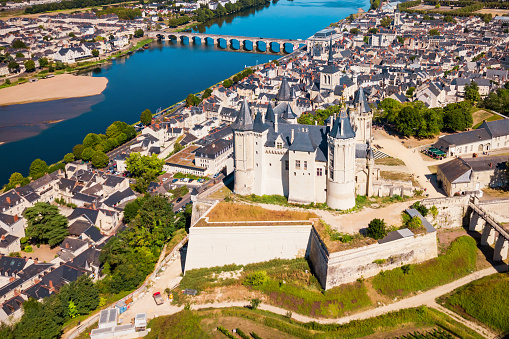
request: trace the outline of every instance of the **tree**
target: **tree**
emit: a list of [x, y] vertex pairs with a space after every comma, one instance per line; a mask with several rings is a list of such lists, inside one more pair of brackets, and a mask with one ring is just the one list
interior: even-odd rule
[[141, 114], [140, 119], [141, 123], [147, 126], [151, 124], [152, 118], [152, 114], [150, 110], [149, 109], [145, 109]]
[[85, 147], [81, 144], [78, 144], [73, 147], [73, 154], [75, 159], [81, 159], [82, 157], [82, 153]]
[[228, 88], [232, 86], [233, 84], [232, 80], [229, 79], [225, 79], [227, 80], [224, 80], [222, 84], [223, 84], [223, 87]]
[[141, 29], [137, 29], [134, 33], [134, 37], [136, 38], [140, 38], [144, 36], [144, 31], [140, 28]]
[[101, 137], [98, 135], [94, 133], [89, 133], [83, 140], [83, 146], [86, 148], [93, 148], [98, 144], [101, 142]]
[[68, 302], [68, 313], [71, 318], [74, 318], [79, 315], [77, 308], [72, 300]]
[[75, 157], [73, 153], [67, 153], [64, 157], [64, 159], [63, 159], [65, 163], [70, 163], [74, 161]]
[[357, 28], [352, 28], [351, 30], [350, 28], [350, 33], [354, 35], [356, 35], [360, 33], [360, 30]]
[[12, 60], [8, 63], [8, 67], [11, 71], [19, 69], [20, 66], [19, 65], [16, 61]]
[[81, 160], [87, 161], [87, 162], [91, 160], [94, 155], [96, 151], [93, 148], [89, 147], [88, 147], [83, 150], [81, 158], [83, 159]]
[[188, 107], [193, 106], [197, 106], [201, 101], [201, 99], [193, 94], [189, 94], [186, 99], [186, 106]]
[[429, 35], [432, 36], [438, 36], [442, 34], [436, 29], [432, 29], [429, 31]]
[[39, 178], [43, 176], [48, 170], [48, 166], [45, 161], [44, 161], [40, 159], [35, 159], [31, 164], [29, 172], [29, 176], [34, 180]]
[[74, 32], [71, 32], [67, 35], [71, 38], [75, 38], [76, 36]]
[[212, 93], [212, 89], [211, 88], [207, 88], [204, 92], [202, 96], [203, 99], [205, 99], [211, 96]]
[[407, 91], [406, 90], [406, 95], [410, 97], [412, 97], [414, 92], [416, 88], [414, 87], [409, 87]]
[[108, 157], [105, 153], [100, 151], [96, 151], [93, 155], [91, 159], [91, 161], [92, 165], [96, 168], [103, 168], [107, 166], [109, 162], [109, 158]]
[[251, 309], [256, 310], [259, 306], [261, 304], [261, 300], [258, 298], [254, 298], [256, 299], [251, 299], [250, 303]]
[[404, 44], [404, 39], [405, 41], [404, 37], [400, 36], [397, 36], [397, 39], [400, 44]]
[[19, 52], [17, 52], [15, 56], [17, 57], [15, 58], [24, 58], [25, 57], [23, 53]]
[[387, 16], [383, 18], [380, 23], [381, 26], [386, 28], [390, 26], [392, 22], [392, 18], [388, 16]]
[[26, 44], [22, 41], [18, 39], [19, 40], [14, 40], [11, 45], [14, 49], [27, 49], [27, 48]]
[[11, 174], [8, 184], [5, 187], [5, 191], [6, 191], [19, 186], [24, 186], [29, 183], [29, 179], [28, 178], [24, 178], [22, 174], [17, 172], [15, 172]]
[[476, 82], [472, 81], [469, 85], [465, 85], [464, 92], [465, 90], [465, 99], [470, 101], [473, 103], [480, 101], [481, 99], [479, 92], [479, 88]]
[[39, 59], [39, 63], [40, 67], [44, 67], [48, 66], [48, 59], [44, 57]]
[[378, 33], [378, 29], [374, 27], [372, 28], [371, 28], [367, 31], [372, 34], [376, 34]]
[[34, 242], [48, 244], [52, 247], [54, 247], [62, 242], [69, 233], [67, 228], [68, 226], [68, 221], [66, 217], [60, 214], [57, 206], [52, 205], [42, 202], [38, 202], [32, 207], [27, 208], [24, 212], [24, 216], [27, 220], [28, 226], [26, 229], [26, 235], [31, 238]]
[[99, 51], [97, 49], [93, 49], [92, 52], [92, 56], [94, 57], [98, 57], [99, 55]]
[[366, 234], [367, 236], [376, 240], [384, 238], [387, 233], [386, 226], [384, 219], [380, 219], [374, 218], [376, 219], [371, 220], [368, 226]]
[[33, 60], [27, 60], [24, 65], [25, 65], [25, 69], [27, 72], [31, 72], [35, 71], [36, 68], [35, 63]]
[[418, 108], [411, 105], [403, 106], [403, 109], [399, 112], [397, 121], [396, 122], [396, 126], [397, 130], [405, 136], [411, 136], [415, 135], [417, 131], [422, 125], [422, 118], [420, 112]]
[[492, 14], [489, 13], [482, 16], [483, 21], [487, 24], [492, 20]]
[[463, 102], [448, 104], [443, 110], [443, 124], [444, 128], [453, 131], [461, 131], [471, 127], [473, 123], [473, 120], [471, 110], [471, 104], [467, 101], [461, 101]]
[[126, 204], [124, 208], [124, 222], [127, 224], [131, 221], [135, 219], [141, 206], [140, 206], [142, 198], [139, 198]]
[[158, 175], [162, 170], [164, 164], [164, 160], [158, 158], [156, 154], [154, 154], [151, 156], [143, 156], [138, 153], [131, 153], [126, 160], [126, 167], [129, 172], [135, 177], [141, 177], [144, 175], [148, 175], [154, 177]]
[[423, 217], [426, 217], [429, 211], [429, 209], [425, 206], [423, 205], [418, 201], [412, 205], [412, 208], [416, 209]]
[[368, 44], [369, 42], [369, 36], [364, 36], [363, 41], [364, 43]]

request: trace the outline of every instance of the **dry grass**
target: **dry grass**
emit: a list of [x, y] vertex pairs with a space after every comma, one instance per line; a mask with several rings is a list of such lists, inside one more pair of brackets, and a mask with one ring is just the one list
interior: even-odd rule
[[472, 114], [473, 122], [472, 126], [475, 126], [485, 120], [487, 120], [493, 116], [494, 114], [491, 113], [484, 110], [478, 110]]
[[400, 159], [391, 157], [387, 157], [385, 158], [375, 159], [375, 164], [379, 165], [394, 166], [405, 166], [405, 162]]
[[509, 14], [509, 10], [505, 9], [489, 9], [485, 8], [475, 12], [475, 13], [488, 14], [492, 14], [493, 17], [498, 16], [503, 16], [507, 14]]
[[482, 190], [485, 194], [495, 198], [505, 198], [509, 197], [509, 188], [501, 188], [497, 189], [489, 188], [484, 188], [486, 189], [482, 189]]
[[363, 237], [362, 235], [358, 234], [349, 237], [353, 238], [345, 243], [340, 240], [334, 240], [335, 237], [338, 238], [343, 235], [332, 229], [321, 220], [314, 223], [314, 227], [318, 234], [330, 253], [338, 252], [361, 247], [373, 244], [377, 242], [377, 241], [371, 238]]
[[389, 180], [398, 181], [411, 181], [414, 187], [420, 187], [419, 183], [411, 174], [402, 172], [390, 171], [380, 171], [380, 174], [381, 178]]
[[434, 6], [428, 5], [424, 5], [420, 4], [422, 5], [415, 6], [409, 9], [414, 10], [430, 11], [445, 12], [453, 10], [460, 8], [461, 7], [455, 7], [451, 8], [451, 6], [443, 6], [438, 9]]
[[436, 174], [437, 172], [437, 167], [439, 166], [435, 165], [430, 165], [432, 166], [428, 166], [429, 171], [433, 174]]
[[221, 202], [207, 215], [210, 222], [226, 222], [259, 221], [284, 221], [307, 220], [311, 218], [319, 218], [316, 214], [309, 212], [279, 211], [268, 210], [261, 207], [252, 205], [223, 202]]
[[232, 192], [228, 187], [224, 186], [219, 190], [207, 196], [207, 198], [212, 199], [218, 199], [222, 200], [231, 194]]

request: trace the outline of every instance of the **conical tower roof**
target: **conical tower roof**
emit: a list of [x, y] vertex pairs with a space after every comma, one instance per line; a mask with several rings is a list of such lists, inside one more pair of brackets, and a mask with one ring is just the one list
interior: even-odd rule
[[244, 100], [238, 113], [236, 120], [231, 124], [231, 128], [234, 130], [243, 131], [248, 131], [253, 129], [253, 121], [251, 113], [251, 110], [247, 101], [245, 97]]
[[253, 131], [256, 132], [260, 133], [268, 129], [269, 128], [268, 124], [264, 123], [262, 120], [262, 115], [258, 110], [258, 112], [255, 117], [255, 119], [253, 125]]
[[284, 77], [280, 88], [276, 96], [276, 99], [279, 101], [290, 101], [291, 99], [291, 94], [290, 87], [286, 78], [287, 77]]
[[265, 121], [268, 122], [275, 122], [275, 114], [271, 103], [269, 102], [265, 116]]
[[355, 138], [355, 132], [354, 132], [349, 119], [344, 108], [343, 108], [340, 115], [335, 120], [331, 131], [330, 136], [337, 139], [348, 139]]
[[366, 113], [371, 111], [371, 108], [370, 108], [365, 95], [363, 88], [359, 88], [356, 93], [354, 99], [353, 104], [355, 107], [358, 103], [361, 107], [361, 113]]

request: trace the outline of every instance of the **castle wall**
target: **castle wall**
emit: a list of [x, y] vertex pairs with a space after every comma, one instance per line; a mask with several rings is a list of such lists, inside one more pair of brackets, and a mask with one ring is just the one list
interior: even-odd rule
[[498, 200], [484, 201], [479, 201], [479, 205], [493, 217], [497, 222], [502, 223], [509, 223], [509, 199], [496, 199]]
[[[316, 201], [314, 194], [315, 190], [315, 180], [312, 180], [316, 174], [315, 161], [315, 152], [303, 152], [289, 151], [289, 189], [288, 202], [308, 204]], [[299, 166], [297, 169], [296, 162], [299, 161]]]
[[438, 215], [434, 218], [429, 212], [426, 218], [436, 228], [449, 228], [462, 227], [464, 218], [467, 215], [469, 196], [463, 196], [459, 197], [437, 198], [423, 199], [420, 203], [429, 209], [435, 205], [438, 211]]
[[311, 225], [290, 225], [288, 226], [243, 226], [221, 227], [191, 227], [189, 231], [189, 242], [185, 266], [185, 270], [208, 267], [221, 266], [229, 264], [246, 264], [266, 261], [278, 258], [285, 259], [291, 259], [305, 256], [309, 241]]
[[314, 228], [312, 228], [309, 239], [308, 250], [308, 258], [311, 263], [315, 275], [322, 286], [326, 286], [327, 278], [328, 260], [329, 254], [327, 249], [325, 245], [320, 238], [318, 234]]
[[[327, 277], [325, 289], [329, 289], [339, 285], [355, 281], [359, 278], [366, 278], [371, 277], [377, 274], [382, 270], [390, 270], [403, 265], [410, 264], [414, 264], [437, 257], [437, 249], [436, 232], [404, 238], [381, 244], [375, 244], [340, 252], [331, 253], [327, 265]], [[385, 263], [381, 264], [374, 263], [374, 260], [386, 259]]]

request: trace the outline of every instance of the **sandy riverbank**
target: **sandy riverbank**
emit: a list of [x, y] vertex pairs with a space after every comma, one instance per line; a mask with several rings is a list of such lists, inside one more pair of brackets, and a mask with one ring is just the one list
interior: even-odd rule
[[0, 105], [8, 105], [32, 102], [46, 101], [69, 98], [91, 96], [100, 94], [106, 87], [108, 82], [107, 78], [102, 77], [76, 76], [68, 74], [62, 74], [49, 79], [43, 79], [33, 83], [27, 83], [2, 89], [0, 91]]

